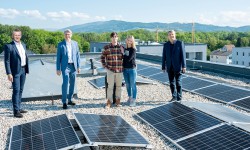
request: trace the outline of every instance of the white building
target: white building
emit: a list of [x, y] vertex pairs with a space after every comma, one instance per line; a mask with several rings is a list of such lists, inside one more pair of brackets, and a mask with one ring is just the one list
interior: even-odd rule
[[235, 46], [232, 44], [228, 44], [230, 45], [226, 45], [221, 48], [223, 49], [216, 50], [211, 52], [210, 57], [210, 61], [213, 62], [219, 63], [232, 64], [232, 50]]
[[[207, 44], [187, 43], [185, 43], [186, 57], [187, 59], [194, 60], [192, 59], [206, 61], [207, 53]], [[137, 45], [138, 50], [136, 51], [138, 52], [146, 54], [157, 55], [161, 56], [162, 54], [163, 48], [163, 44], [159, 44], [161, 45]]]
[[245, 67], [250, 67], [250, 47], [235, 47], [234, 49], [233, 47], [232, 54], [232, 60], [233, 64], [238, 65], [247, 66]]
[[230, 51], [223, 51], [219, 49], [219, 50], [212, 51], [210, 55], [210, 61], [213, 62], [220, 63], [231, 64], [232, 62], [232, 52]]

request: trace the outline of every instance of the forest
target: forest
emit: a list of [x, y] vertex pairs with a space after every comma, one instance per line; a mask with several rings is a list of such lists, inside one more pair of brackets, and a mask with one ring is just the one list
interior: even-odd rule
[[[8, 43], [12, 41], [11, 34], [14, 29], [19, 28], [22, 32], [22, 41], [26, 44], [28, 49], [37, 54], [43, 54], [56, 53], [57, 44], [64, 39], [63, 31], [48, 31], [41, 29], [32, 29], [27, 26], [20, 26], [4, 25], [0, 24], [0, 54], [2, 53], [4, 44]], [[207, 44], [208, 48], [207, 53], [209, 57], [210, 52], [221, 48], [227, 44], [233, 44], [237, 47], [245, 47], [250, 46], [250, 32], [229, 32], [222, 31], [218, 32], [195, 32], [194, 37], [194, 43], [203, 43]], [[81, 52], [89, 52], [90, 46], [90, 42], [110, 42], [110, 32], [98, 33], [90, 33], [73, 33], [72, 39], [78, 42], [79, 46]], [[148, 30], [142, 29], [135, 30], [131, 30], [124, 32], [119, 32], [119, 40], [124, 41], [128, 35], [133, 35], [136, 39], [140, 39], [140, 41], [152, 41], [150, 42], [156, 41], [156, 37], [157, 33]], [[178, 31], [176, 34], [177, 39], [184, 41], [186, 43], [192, 43], [192, 32], [184, 32]], [[163, 42], [167, 41], [167, 31], [159, 31], [158, 34], [158, 42]]]

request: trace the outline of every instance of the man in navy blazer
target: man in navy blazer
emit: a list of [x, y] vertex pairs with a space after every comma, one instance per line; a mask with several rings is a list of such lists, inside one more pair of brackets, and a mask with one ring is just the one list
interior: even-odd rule
[[22, 109], [21, 108], [21, 103], [23, 88], [25, 83], [26, 75], [28, 72], [29, 74], [29, 69], [28, 58], [26, 52], [26, 46], [21, 40], [22, 33], [19, 29], [15, 29], [12, 33], [12, 37], [13, 41], [12, 42], [5, 45], [4, 46], [4, 60], [6, 72], [9, 81], [12, 82], [13, 91], [12, 96], [13, 109], [14, 117], [21, 118], [23, 117], [22, 113], [28, 112]]
[[[76, 41], [71, 40], [72, 35], [72, 31], [69, 29], [68, 29], [64, 31], [64, 34], [65, 40], [64, 40], [58, 44], [57, 53], [57, 59], [56, 63], [57, 75], [59, 75], [60, 76], [62, 72], [63, 81], [62, 88], [62, 97], [63, 109], [67, 109], [67, 97], [68, 99], [68, 105], [75, 105], [75, 104], [72, 100], [73, 95], [74, 91], [76, 76], [76, 70], [79, 74], [80, 72], [80, 56], [78, 44]], [[68, 90], [69, 92], [69, 94], [67, 96]], [[69, 90], [68, 89], [69, 86]]]
[[176, 35], [174, 30], [172, 30], [168, 32], [168, 39], [169, 41], [164, 44], [162, 58], [162, 69], [165, 73], [167, 70], [169, 79], [171, 92], [172, 93], [172, 97], [171, 101], [178, 100], [176, 101], [180, 101], [182, 98], [182, 73], [185, 73], [186, 71], [186, 56], [185, 52], [184, 43], [181, 41], [176, 39]]

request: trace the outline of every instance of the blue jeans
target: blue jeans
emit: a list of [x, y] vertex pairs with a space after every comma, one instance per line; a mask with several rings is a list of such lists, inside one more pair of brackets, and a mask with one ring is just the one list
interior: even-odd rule
[[24, 85], [26, 78], [25, 68], [21, 68], [21, 70], [19, 74], [13, 75], [13, 80], [12, 84], [13, 90], [12, 96], [13, 110], [14, 114], [20, 111], [21, 107], [22, 92], [23, 92]]
[[[76, 70], [73, 64], [68, 64], [68, 65], [65, 71], [62, 71], [63, 82], [62, 87], [62, 103], [66, 103], [68, 88], [69, 87], [68, 102], [69, 100], [69, 103], [72, 99], [74, 91], [75, 84], [76, 74]], [[67, 85], [69, 84], [69, 86]]]
[[[133, 99], [136, 99], [137, 94], [137, 90], [136, 83], [137, 73], [136, 69], [127, 69], [125, 68], [123, 72], [124, 78], [126, 85], [128, 96], [131, 97], [131, 95]], [[132, 95], [133, 92], [133, 97]]]
[[172, 70], [168, 71], [168, 73], [169, 79], [171, 92], [172, 94], [172, 98], [179, 100], [183, 99], [182, 98], [182, 73], [180, 72], [175, 72]]

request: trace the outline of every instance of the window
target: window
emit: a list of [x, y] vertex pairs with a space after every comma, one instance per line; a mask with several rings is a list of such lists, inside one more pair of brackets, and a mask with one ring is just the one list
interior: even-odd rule
[[250, 63], [249, 61], [249, 65], [250, 67]]
[[242, 61], [242, 65], [244, 65], [244, 61]]
[[230, 56], [229, 59], [232, 59], [232, 56]]
[[186, 53], [186, 58], [189, 59], [189, 53]]
[[238, 61], [236, 61], [236, 64], [238, 64]]
[[250, 57], [250, 52], [249, 55]]
[[244, 57], [244, 53], [243, 51], [243, 55]]
[[236, 55], [238, 55], [238, 52], [236, 52]]

